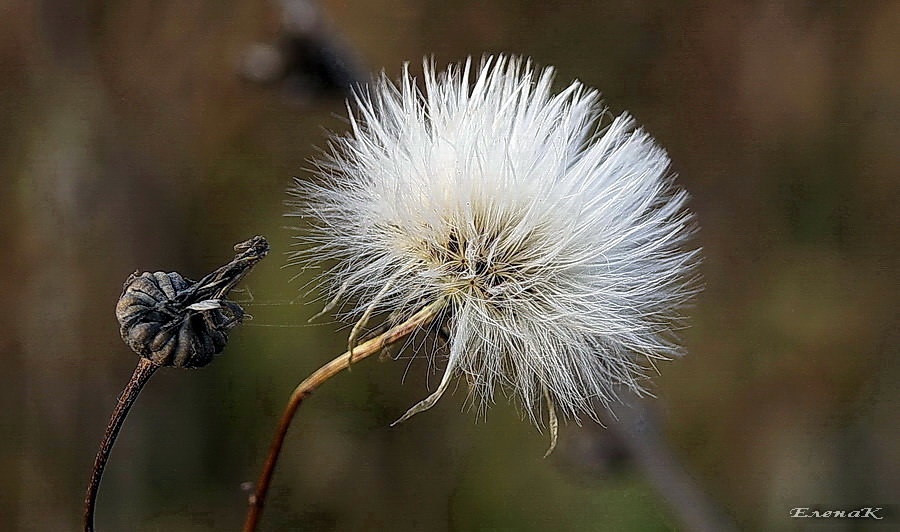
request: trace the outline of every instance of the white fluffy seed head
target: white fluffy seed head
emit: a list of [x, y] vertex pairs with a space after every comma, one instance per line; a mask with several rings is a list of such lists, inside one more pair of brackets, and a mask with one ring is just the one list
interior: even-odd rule
[[426, 62], [423, 92], [406, 69], [396, 85], [384, 76], [355, 98], [348, 135], [333, 139], [329, 156], [318, 164], [319, 183], [296, 183], [293, 214], [310, 219], [314, 234], [299, 236], [306, 248], [294, 257], [301, 264], [338, 259], [324, 277], [352, 303], [349, 317], [360, 317], [368, 307], [407, 316], [436, 299], [447, 301], [440, 323], [449, 331], [449, 356], [443, 382], [432, 399], [439, 398], [451, 376], [464, 374], [478, 403], [490, 404], [498, 388], [513, 392], [537, 421], [542, 397], [548, 397], [566, 418], [595, 417], [593, 402], [608, 403], [623, 386], [639, 393], [651, 360], [679, 354], [672, 332], [677, 327], [679, 308], [695, 293], [695, 271], [699, 250], [683, 247], [693, 230], [692, 216], [684, 207], [687, 195], [673, 186], [667, 154], [626, 114], [605, 122], [598, 93], [575, 82], [558, 94], [552, 94], [553, 69], [535, 70], [530, 61], [502, 56], [483, 59], [477, 68], [469, 60], [439, 73]]

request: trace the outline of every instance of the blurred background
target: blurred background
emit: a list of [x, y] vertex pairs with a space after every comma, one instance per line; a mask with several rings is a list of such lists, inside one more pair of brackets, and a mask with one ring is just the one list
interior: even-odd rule
[[[487, 52], [520, 53], [557, 68], [560, 87], [576, 78], [602, 90], [613, 113], [628, 110], [667, 148], [700, 221], [706, 290], [698, 300], [684, 338], [689, 356], [661, 365], [650, 415], [639, 418], [636, 444], [627, 421], [609, 427], [564, 425], [558, 451], [542, 461], [547, 439], [501, 402], [480, 422], [464, 408], [464, 389], [399, 428], [388, 425], [437, 383], [423, 360], [368, 361], [328, 383], [301, 409], [273, 487], [262, 530], [535, 531], [702, 529], [673, 501], [695, 489], [707, 513], [742, 530], [860, 530], [898, 525], [896, 518], [869, 522], [790, 520], [791, 507], [885, 506], [897, 502], [898, 486], [898, 190], [900, 102], [900, 3], [749, 0], [592, 2], [327, 0], [290, 6], [249, 0], [145, 1], [5, 0], [0, 6], [0, 238], [2, 245], [0, 336], [0, 530], [79, 530], [83, 492], [99, 438], [137, 357], [121, 342], [113, 309], [125, 278], [134, 270], [173, 270], [196, 279], [232, 258], [231, 245], [258, 233], [269, 237], [274, 251], [248, 278], [242, 298], [255, 319], [235, 331], [226, 353], [203, 371], [161, 370], [148, 385], [124, 427], [100, 491], [97, 523], [101, 530], [239, 530], [248, 494], [240, 485], [256, 478], [283, 403], [295, 384], [346, 346], [347, 327], [334, 322], [305, 326], [319, 305], [289, 305], [306, 279], [282, 268], [291, 240], [282, 204], [292, 177], [309, 178], [305, 169], [329, 131], [345, 131], [342, 86], [382, 70], [396, 78], [402, 63], [432, 55], [440, 65]], [[654, 476], [659, 468], [674, 470], [674, 488]], [[641, 443], [651, 442], [650, 459], [640, 453]]]

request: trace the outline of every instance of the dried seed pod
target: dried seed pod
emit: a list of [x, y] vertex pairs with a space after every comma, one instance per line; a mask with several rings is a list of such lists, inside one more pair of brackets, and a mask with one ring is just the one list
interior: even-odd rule
[[235, 246], [240, 252], [233, 261], [198, 281], [186, 279], [176, 272], [133, 273], [127, 280], [116, 307], [122, 338], [136, 353], [157, 365], [196, 368], [207, 364], [226, 346], [229, 330], [240, 323], [245, 314], [238, 304], [225, 299], [227, 293], [268, 251], [268, 243], [260, 236]]
[[116, 308], [122, 338], [135, 352], [161, 366], [174, 366], [190, 368], [202, 367], [210, 362], [215, 354], [220, 353], [226, 345], [228, 330], [241, 322], [244, 312], [238, 304], [222, 300], [208, 300], [198, 303], [191, 303], [183, 294], [197, 283], [186, 279], [176, 272], [146, 272], [141, 274], [133, 274], [127, 281]]
[[93, 532], [95, 507], [101, 479], [112, 448], [123, 423], [141, 390], [158, 368], [165, 366], [196, 368], [207, 364], [226, 346], [229, 330], [241, 322], [245, 314], [239, 305], [224, 298], [269, 251], [269, 245], [264, 237], [256, 236], [233, 247], [238, 254], [228, 263], [197, 281], [186, 279], [176, 272], [133, 273], [127, 280], [116, 307], [116, 315], [120, 324], [120, 333], [124, 341], [141, 356], [131, 378], [119, 397], [96, 455], [84, 501], [84, 532]]

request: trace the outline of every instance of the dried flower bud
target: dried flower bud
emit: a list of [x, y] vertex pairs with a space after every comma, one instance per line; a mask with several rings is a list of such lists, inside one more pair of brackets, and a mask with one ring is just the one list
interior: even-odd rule
[[134, 273], [127, 281], [116, 308], [116, 314], [121, 326], [120, 331], [123, 339], [135, 352], [161, 366], [167, 365], [192, 368], [207, 365], [214, 356], [223, 350], [227, 342], [227, 331], [240, 322], [244, 313], [239, 305], [227, 301], [207, 310], [191, 310], [184, 303], [184, 298], [178, 297], [196, 283], [185, 279], [176, 272], [146, 272], [141, 274]]
[[238, 304], [224, 299], [227, 294], [252, 267], [268, 253], [268, 244], [263, 237], [256, 237], [234, 247], [240, 252], [233, 261], [198, 281], [187, 280], [177, 272], [133, 273], [126, 282], [116, 308], [122, 338], [136, 353], [159, 366], [172, 366], [195, 368], [204, 366], [223, 350], [228, 340], [228, 331], [242, 321], [245, 312]]

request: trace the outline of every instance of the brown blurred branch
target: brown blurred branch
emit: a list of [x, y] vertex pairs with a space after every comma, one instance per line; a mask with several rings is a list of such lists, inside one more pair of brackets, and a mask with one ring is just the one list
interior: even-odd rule
[[280, 3], [280, 28], [273, 43], [253, 43], [244, 52], [238, 68], [238, 74], [249, 82], [269, 86], [281, 85], [294, 96], [303, 99], [311, 99], [327, 97], [346, 97], [354, 86], [366, 80], [367, 74], [360, 64], [359, 56], [342, 38], [330, 23], [321, 7], [313, 0], [285, 0]]
[[613, 414], [604, 421], [608, 430], [627, 453], [627, 457], [637, 466], [665, 500], [686, 529], [696, 532], [731, 532], [736, 530], [734, 524], [698, 486], [666, 444], [652, 413], [642, 402], [636, 401], [632, 404], [610, 405]]

